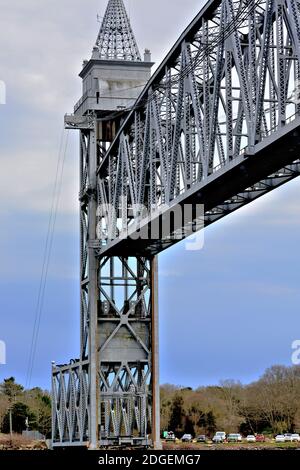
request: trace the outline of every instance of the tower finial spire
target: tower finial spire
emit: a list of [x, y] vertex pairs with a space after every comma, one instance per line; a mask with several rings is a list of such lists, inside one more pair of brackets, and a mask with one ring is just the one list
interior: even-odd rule
[[96, 43], [95, 48], [99, 59], [108, 60], [141, 61], [141, 57], [134, 34], [132, 30], [129, 18], [124, 5], [123, 0], [109, 0]]

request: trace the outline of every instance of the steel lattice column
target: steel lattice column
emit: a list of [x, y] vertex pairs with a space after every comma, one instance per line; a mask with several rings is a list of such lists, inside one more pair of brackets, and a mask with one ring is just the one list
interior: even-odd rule
[[100, 445], [118, 445], [126, 442], [142, 445], [149, 445], [153, 442], [156, 448], [160, 448], [158, 342], [158, 286], [157, 257], [133, 257], [129, 258], [115, 257], [102, 257], [99, 253], [99, 244], [96, 240], [98, 215], [97, 200], [96, 169], [98, 156], [96, 128], [95, 122], [91, 129], [82, 130], [80, 138], [80, 194], [81, 216], [81, 361], [88, 359], [89, 365], [89, 436], [90, 448], [96, 448]]
[[157, 310], [157, 263], [156, 258], [133, 257], [129, 258], [117, 257], [101, 257], [100, 261], [99, 274], [99, 288], [100, 292], [98, 308], [99, 342], [100, 423], [100, 445], [117, 445], [123, 443], [151, 445], [150, 432], [157, 448], [159, 440], [159, 401], [157, 396], [158, 390], [158, 365]]
[[89, 183], [88, 190], [89, 194], [88, 211], [88, 262], [89, 288], [88, 318], [89, 356], [89, 361], [90, 367], [89, 371], [90, 389], [90, 408], [91, 406], [89, 431], [90, 439], [90, 448], [94, 449], [98, 448], [99, 437], [98, 434], [99, 412], [98, 408], [99, 396], [98, 371], [99, 367], [98, 360], [98, 295], [98, 284], [97, 280], [98, 262], [96, 255], [94, 243], [96, 239], [97, 219], [97, 199], [96, 194], [97, 180], [96, 176], [97, 166], [97, 126], [94, 126], [94, 129], [90, 131], [90, 136], [89, 141], [90, 145], [90, 149], [88, 157], [88, 167]]

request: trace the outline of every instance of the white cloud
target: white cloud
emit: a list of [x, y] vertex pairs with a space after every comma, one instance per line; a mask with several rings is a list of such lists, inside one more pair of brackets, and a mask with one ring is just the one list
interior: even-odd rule
[[[16, 154], [12, 150], [5, 152], [5, 155], [1, 157], [1, 165], [6, 170], [0, 173], [0, 199], [7, 202], [0, 205], [0, 212], [4, 213], [19, 212], [49, 212], [51, 205], [58, 155], [58, 150], [55, 154], [42, 150], [33, 149], [32, 152], [28, 149], [23, 150], [19, 148]], [[68, 213], [73, 213], [78, 211], [77, 197], [77, 160], [71, 157], [71, 151], [72, 147], [67, 151], [60, 205], [60, 211]]]
[[[96, 18], [97, 13], [103, 15], [108, 0], [0, 0], [1, 13], [0, 24], [0, 80], [5, 83], [7, 91], [6, 105], [0, 107], [0, 160], [2, 170], [0, 174], [1, 257], [3, 269], [0, 274], [3, 279], [38, 277], [40, 273], [44, 242], [50, 208], [64, 114], [71, 111], [81, 94], [81, 80], [78, 76], [83, 59], [89, 59], [99, 28]], [[141, 52], [146, 47], [150, 48], [157, 65], [199, 8], [199, 0], [186, 0], [184, 16], [182, 12], [182, 1], [173, 0], [171, 10], [169, 2], [138, 0], [125, 0], [130, 3], [131, 18]], [[78, 211], [78, 133], [71, 131], [63, 181], [62, 194], [56, 228], [57, 236], [78, 232], [78, 219], [75, 215]], [[66, 260], [67, 254], [61, 252], [64, 238], [59, 238], [54, 244], [55, 263], [50, 266], [49, 277], [54, 278], [73, 278], [77, 272], [72, 263]], [[65, 251], [71, 250], [69, 244]], [[75, 257], [69, 255], [70, 261]]]
[[[1, 211], [13, 211], [23, 209], [47, 213], [51, 204], [51, 196], [57, 157], [58, 142], [64, 114], [72, 110], [81, 93], [81, 81], [78, 75], [83, 59], [90, 57], [92, 47], [97, 36], [99, 25], [96, 20], [97, 13], [103, 15], [108, 0], [63, 0], [0, 0], [1, 7], [0, 26], [0, 43], [6, 46], [0, 48], [1, 79], [7, 84], [7, 105], [0, 108], [1, 131], [0, 162], [5, 171], [0, 174], [0, 197], [7, 202], [2, 204]], [[172, 1], [172, 10], [166, 1], [163, 5], [157, 0], [150, 2], [143, 0], [127, 0], [127, 5], [130, 9], [132, 23], [142, 50], [146, 46], [151, 48], [157, 64], [200, 6], [198, 0], [188, 0], [185, 5], [185, 18], [182, 17], [182, 3], [178, 0]], [[61, 211], [77, 211], [77, 184], [78, 148], [76, 131], [70, 137], [71, 147], [75, 157], [66, 164]], [[159, 7], [160, 17], [156, 14]], [[168, 25], [167, 19], [172, 20]]]
[[[270, 297], [288, 297], [292, 295], [296, 295], [299, 296], [299, 290], [297, 286], [295, 287], [286, 284], [280, 283], [275, 283], [263, 281], [263, 280], [259, 281], [253, 280], [243, 281], [239, 280], [235, 286], [239, 291], [250, 292], [254, 295], [258, 295], [261, 294]], [[228, 283], [226, 286], [226, 282], [222, 282], [218, 287], [218, 283], [215, 285], [220, 289], [232, 288], [232, 283]]]
[[[83, 58], [89, 58], [99, 27], [95, 17], [98, 12], [102, 17], [108, 0], [50, 0], [0, 0], [1, 6], [0, 29], [0, 42], [6, 46], [0, 48], [1, 80], [5, 81], [7, 88], [7, 105], [0, 107], [1, 131], [0, 162], [5, 171], [0, 174], [0, 200], [6, 200], [6, 206], [2, 205], [2, 210], [15, 210], [24, 204], [31, 211], [48, 212], [51, 202], [51, 190], [54, 178], [59, 136], [63, 125], [63, 117], [66, 112], [70, 112], [81, 93], [81, 81], [78, 76]], [[197, 0], [186, 0], [182, 9], [182, 0], [175, 0], [163, 2], [159, 0], [126, 0], [125, 3], [131, 15], [131, 19], [141, 51], [146, 47], [150, 48], [157, 65], [181, 33], [205, 2]], [[72, 159], [66, 164], [61, 211], [77, 211], [77, 172], [78, 160], [77, 133], [73, 132], [70, 138]], [[242, 216], [249, 217], [253, 214], [265, 214], [264, 203], [268, 210], [267, 223], [282, 224], [282, 217], [277, 217], [279, 206], [270, 208], [267, 204], [267, 197], [238, 213]], [[285, 219], [298, 223], [298, 205], [289, 201], [288, 205], [279, 198], [278, 205], [286, 204]]]

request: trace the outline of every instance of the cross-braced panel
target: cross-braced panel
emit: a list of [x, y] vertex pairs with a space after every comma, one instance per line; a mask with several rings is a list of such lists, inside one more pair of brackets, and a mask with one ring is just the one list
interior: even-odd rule
[[53, 367], [52, 376], [52, 437], [54, 445], [83, 445], [88, 441], [89, 431], [89, 385], [88, 362], [74, 362], [67, 366]]
[[151, 408], [152, 400], [151, 377], [151, 357], [152, 353], [151, 338], [152, 307], [151, 302], [151, 264], [149, 260], [142, 258], [103, 257], [100, 262], [99, 281], [100, 296], [99, 305], [99, 357], [100, 367], [99, 372], [101, 413], [100, 417], [101, 429], [100, 443], [116, 442], [121, 438], [129, 438], [147, 441], [147, 437], [151, 431]]

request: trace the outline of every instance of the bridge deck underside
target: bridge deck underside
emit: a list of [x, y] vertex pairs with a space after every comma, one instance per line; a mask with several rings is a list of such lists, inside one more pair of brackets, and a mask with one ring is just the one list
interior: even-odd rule
[[[221, 169], [209, 177], [191, 190], [186, 192], [181, 198], [177, 198], [177, 204], [182, 207], [182, 213], [185, 205], [203, 205], [203, 228], [215, 222], [300, 175], [300, 125], [299, 118], [285, 128], [277, 138], [271, 137], [257, 146], [257, 151], [252, 155], [242, 155], [233, 161], [226, 167], [226, 171]], [[179, 236], [171, 233], [167, 239], [151, 240], [151, 227], [156, 221], [152, 218], [143, 225], [142, 220], [138, 231], [133, 231], [129, 237], [116, 239], [101, 248], [101, 255], [118, 255], [122, 254], [128, 256], [135, 254], [148, 254], [155, 255], [185, 238], [184, 232]], [[157, 225], [162, 225], [162, 216], [168, 216], [168, 211], [172, 211], [172, 207], [157, 216]], [[140, 237], [141, 227], [143, 227], [143, 233], [149, 235], [148, 239]], [[186, 233], [190, 234], [190, 230], [186, 227]]]

